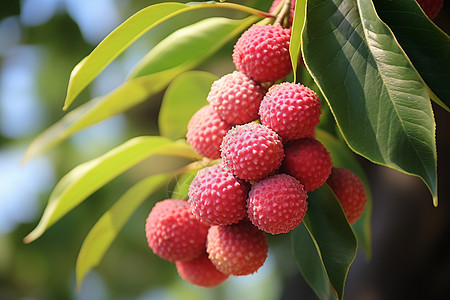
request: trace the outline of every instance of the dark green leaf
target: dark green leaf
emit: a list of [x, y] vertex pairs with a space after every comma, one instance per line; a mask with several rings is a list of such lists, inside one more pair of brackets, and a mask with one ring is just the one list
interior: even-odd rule
[[161, 174], [148, 177], [142, 180], [129, 189], [98, 221], [90, 231], [83, 243], [77, 260], [76, 269], [76, 274], [77, 284], [79, 289], [86, 274], [92, 269], [99, 264], [108, 249], [126, 222], [143, 201], [153, 193], [169, 181], [173, 174]]
[[78, 166], [67, 174], [58, 182], [49, 198], [47, 206], [39, 223], [35, 229], [25, 237], [24, 241], [28, 243], [33, 241], [39, 237], [53, 224], [78, 205], [94, 192], [125, 171], [147, 158], [153, 155], [170, 155], [196, 159], [201, 158], [189, 145], [182, 141], [174, 142], [166, 138], [160, 137], [151, 137], [147, 136], [134, 138], [119, 146], [113, 149], [101, 156]]
[[211, 73], [200, 71], [191, 71], [181, 75], [174, 80], [167, 89], [164, 95], [159, 114], [159, 127], [161, 135], [175, 140], [184, 137], [186, 133], [187, 125], [191, 117], [195, 112], [208, 103], [206, 99], [210, 90], [211, 84], [219, 78]]
[[358, 239], [359, 245], [361, 245], [366, 253], [367, 257], [371, 257], [371, 224], [372, 204], [372, 200], [370, 186], [367, 178], [363, 169], [358, 162], [354, 154], [347, 146], [344, 142], [340, 141], [330, 134], [324, 131], [316, 129], [316, 137], [327, 149], [330, 153], [332, 158], [333, 166], [338, 167], [343, 167], [348, 169], [355, 173], [364, 183], [367, 197], [367, 201], [364, 212], [360, 219], [352, 226]]
[[309, 194], [308, 203], [308, 210], [302, 224], [290, 233], [292, 241], [294, 255], [302, 275], [320, 299], [343, 299], [344, 287], [349, 268], [356, 255], [357, 242], [353, 232], [338, 201], [329, 187], [325, 185]]
[[389, 30], [377, 16], [371, 1], [341, 0], [312, 0], [308, 2], [306, 23], [302, 38], [304, 59], [307, 66], [329, 104], [341, 131], [351, 149], [372, 161], [422, 178], [431, 191], [435, 205], [437, 205], [437, 190], [435, 126], [431, 105], [426, 88], [415, 70]]
[[430, 97], [444, 108], [449, 111], [450, 103], [450, 40], [449, 36], [431, 22], [415, 0], [398, 0], [394, 1], [384, 0], [374, 0], [374, 4], [381, 19], [388, 25], [395, 35], [396, 38], [421, 76], [432, 92]]

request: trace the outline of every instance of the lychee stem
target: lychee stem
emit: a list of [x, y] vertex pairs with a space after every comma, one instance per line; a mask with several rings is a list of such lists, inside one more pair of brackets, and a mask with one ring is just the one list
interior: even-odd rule
[[274, 24], [278, 24], [282, 25], [283, 21], [286, 17], [289, 18], [291, 1], [294, 1], [292, 0], [284, 0], [283, 5], [274, 22]]

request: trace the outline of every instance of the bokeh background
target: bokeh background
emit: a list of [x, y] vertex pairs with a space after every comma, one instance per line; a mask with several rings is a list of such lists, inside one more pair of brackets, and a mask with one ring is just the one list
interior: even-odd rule
[[[97, 220], [131, 184], [147, 172], [147, 165], [132, 169], [103, 188], [53, 226], [38, 240], [28, 245], [23, 244], [22, 239], [38, 222], [52, 188], [60, 178], [75, 166], [101, 154], [134, 136], [158, 134], [157, 117], [161, 94], [122, 115], [109, 119], [82, 131], [54, 149], [20, 166], [20, 161], [28, 145], [35, 136], [63, 116], [62, 107], [70, 71], [85, 56], [112, 30], [128, 17], [145, 6], [163, 1], [125, 0], [14, 0], [0, 2], [0, 300], [81, 299], [137, 299], [141, 300], [160, 299], [315, 299], [314, 294], [301, 277], [290, 251], [289, 239], [285, 236], [270, 237], [269, 257], [263, 268], [254, 275], [229, 279], [226, 283], [215, 289], [207, 290], [190, 286], [178, 277], [174, 265], [157, 258], [146, 245], [144, 230], [145, 219], [154, 202], [170, 195], [164, 189], [152, 197], [133, 215], [98, 267], [87, 276], [80, 291], [75, 288], [75, 262], [83, 239]], [[373, 253], [371, 259], [360, 251], [350, 270], [346, 286], [345, 299], [446, 299], [450, 288], [450, 160], [450, 114], [433, 103], [437, 126], [438, 166], [440, 206], [434, 209], [428, 190], [420, 180], [360, 159], [367, 173], [373, 191]], [[77, 100], [78, 105], [93, 97], [106, 94], [123, 82], [128, 72], [151, 47], [170, 32], [168, 27], [159, 26], [139, 40], [105, 70]], [[221, 76], [233, 70], [231, 43], [198, 67]], [[444, 8], [434, 21], [448, 34], [450, 26], [450, 3], [446, 0]], [[238, 2], [267, 10], [271, 0], [247, 0]], [[191, 21], [179, 19], [179, 24]]]

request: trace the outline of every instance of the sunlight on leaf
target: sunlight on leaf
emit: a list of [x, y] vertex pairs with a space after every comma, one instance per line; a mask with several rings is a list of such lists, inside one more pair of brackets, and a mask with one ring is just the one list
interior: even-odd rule
[[305, 22], [305, 13], [307, 0], [300, 0], [296, 1], [295, 12], [292, 27], [289, 49], [293, 70], [294, 78], [294, 82], [298, 82], [297, 81], [296, 73], [299, 59], [301, 56], [301, 37], [303, 30]]
[[49, 198], [47, 206], [39, 223], [35, 229], [23, 239], [25, 243], [29, 243], [40, 237], [49, 227], [82, 202], [94, 192], [130, 168], [147, 158], [153, 155], [166, 155], [183, 157], [193, 159], [200, 159], [201, 157], [186, 143], [181, 141], [175, 142], [163, 137], [157, 137], [148, 136], [134, 138], [113, 149], [101, 156], [78, 166], [71, 171], [58, 182]]

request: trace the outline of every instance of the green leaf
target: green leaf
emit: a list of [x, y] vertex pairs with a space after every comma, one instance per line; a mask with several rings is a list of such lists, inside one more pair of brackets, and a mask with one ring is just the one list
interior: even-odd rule
[[422, 178], [430, 190], [435, 204], [437, 206], [437, 188], [435, 126], [431, 105], [424, 85], [390, 31], [377, 16], [371, 1], [341, 0], [326, 1], [322, 0], [312, 0], [308, 2], [306, 23], [302, 38], [304, 59], [306, 65], [330, 106], [337, 123], [346, 141], [352, 150], [372, 161]]
[[363, 247], [367, 257], [371, 257], [371, 225], [372, 203], [372, 199], [370, 185], [363, 168], [361, 166], [357, 160], [353, 152], [349, 149], [345, 143], [340, 141], [330, 134], [322, 130], [316, 129], [316, 137], [325, 147], [330, 153], [332, 158], [333, 166], [346, 168], [350, 170], [354, 173], [363, 181], [365, 188], [367, 199], [367, 201], [364, 212], [360, 219], [352, 226], [358, 239], [359, 244]]
[[195, 112], [208, 103], [206, 99], [212, 83], [219, 78], [211, 73], [200, 71], [191, 71], [183, 74], [176, 78], [168, 87], [164, 95], [159, 114], [159, 128], [161, 135], [173, 139], [184, 138], [187, 129], [187, 125], [191, 117]]
[[345, 282], [349, 268], [356, 255], [357, 241], [341, 207], [334, 194], [328, 186], [325, 185], [309, 193], [307, 213], [302, 223], [290, 233], [294, 255], [300, 271], [305, 279], [320, 299], [342, 299], [343, 297]]
[[412, 0], [398, 0], [394, 1], [382, 0], [374, 0], [374, 4], [381, 19], [390, 27], [398, 41], [425, 82], [431, 90], [430, 97], [448, 111], [450, 110], [450, 37], [433, 23], [422, 10], [417, 2]]
[[101, 156], [78, 166], [68, 173], [58, 182], [50, 196], [47, 206], [39, 223], [35, 229], [23, 239], [25, 243], [29, 243], [35, 240], [39, 237], [53, 224], [78, 205], [94, 192], [125, 171], [147, 158], [153, 155], [169, 155], [197, 159], [201, 158], [188, 144], [182, 141], [174, 142], [166, 138], [145, 136], [134, 138], [113, 149]]
[[64, 111], [68, 108], [78, 94], [112, 61], [116, 58], [141, 36], [155, 26], [175, 16], [185, 12], [203, 8], [210, 8], [212, 7], [234, 9], [258, 15], [263, 17], [264, 13], [241, 5], [229, 3], [216, 3], [212, 2], [195, 5], [189, 5], [178, 3], [166, 2], [152, 5], [141, 10], [129, 18], [108, 35], [95, 49], [74, 68], [71, 74], [64, 106]]
[[294, 78], [294, 82], [297, 82], [296, 73], [299, 59], [301, 55], [301, 38], [305, 23], [306, 4], [307, 0], [296, 0], [295, 12], [292, 27], [289, 49], [293, 70]]
[[169, 70], [128, 81], [104, 97], [95, 98], [73, 110], [56, 123], [37, 136], [32, 142], [28, 148], [22, 160], [24, 162], [55, 146], [76, 132], [110, 117], [125, 111], [134, 106], [144, 101], [149, 97], [161, 91], [177, 74], [177, 70]]
[[251, 16], [241, 20], [236, 20], [220, 17], [208, 18], [191, 25], [178, 30], [173, 33], [150, 50], [147, 54], [130, 73], [129, 78], [134, 78], [173, 68], [179, 68], [181, 73], [192, 68], [221, 48], [233, 38], [259, 19], [257, 16]]
[[99, 264], [108, 249], [120, 231], [136, 209], [140, 206], [145, 199], [164, 185], [172, 178], [173, 174], [161, 174], [148, 177], [142, 180], [129, 189], [98, 221], [90, 231], [84, 241], [77, 259], [76, 268], [76, 277], [78, 289], [80, 287], [85, 275], [92, 269]]

